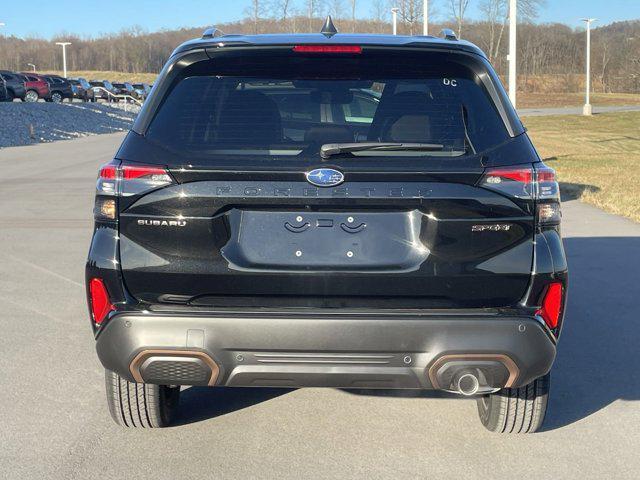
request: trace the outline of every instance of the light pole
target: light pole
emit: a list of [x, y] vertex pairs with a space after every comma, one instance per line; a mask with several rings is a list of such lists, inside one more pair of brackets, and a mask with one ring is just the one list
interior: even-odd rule
[[63, 77], [66, 78], [67, 76], [66, 55], [66, 46], [71, 45], [71, 42], [56, 42], [56, 45], [58, 45], [62, 46], [63, 56], [63, 73], [64, 71]]
[[517, 81], [517, 56], [516, 52], [517, 46], [517, 0], [510, 0], [509, 7], [510, 26], [509, 27], [509, 52], [508, 56], [509, 66], [509, 73], [508, 77], [509, 85], [509, 97], [514, 108], [516, 107]]
[[36, 68], [35, 64], [31, 63], [27, 63], [28, 66], [32, 67], [34, 73], [36, 72]]
[[583, 115], [588, 116], [592, 115], [592, 106], [590, 103], [590, 77], [591, 35], [591, 23], [598, 19], [592, 18], [583, 18], [582, 21], [586, 22], [586, 87], [585, 104], [583, 108]]
[[393, 35], [397, 35], [397, 14], [399, 10], [399, 8], [395, 7], [391, 9], [393, 20]]
[[423, 35], [426, 36], [429, 34], [428, 31], [429, 30], [428, 23], [428, 0], [423, 0]]

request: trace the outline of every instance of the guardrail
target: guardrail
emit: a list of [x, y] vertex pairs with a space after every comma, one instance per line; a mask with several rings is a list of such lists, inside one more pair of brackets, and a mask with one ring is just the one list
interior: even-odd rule
[[108, 95], [108, 98], [122, 99], [125, 100], [125, 106], [124, 110], [127, 111], [128, 104], [131, 102], [137, 104], [138, 106], [142, 106], [142, 102], [135, 98], [129, 95], [118, 94], [114, 94], [108, 90], [102, 87], [91, 87], [95, 95], [96, 90], [100, 90], [104, 92]]

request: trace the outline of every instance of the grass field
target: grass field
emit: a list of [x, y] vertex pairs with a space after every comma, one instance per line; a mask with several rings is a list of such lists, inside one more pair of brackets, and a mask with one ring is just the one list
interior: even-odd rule
[[524, 117], [523, 120], [540, 154], [544, 158], [546, 163], [557, 171], [561, 183], [564, 196], [578, 198], [610, 212], [640, 221], [640, 112], [627, 112], [595, 115], [591, 117], [571, 116]]
[[[538, 108], [573, 107], [582, 106], [585, 100], [584, 93], [523, 93], [518, 93], [517, 104], [518, 108]], [[629, 105], [640, 105], [640, 95], [636, 94], [614, 93], [591, 93], [591, 105], [602, 106]]]
[[[114, 82], [124, 82], [128, 81], [134, 83], [144, 83], [153, 84], [157, 76], [155, 73], [128, 73], [109, 71], [68, 71], [67, 74], [68, 78], [81, 77], [90, 80], [108, 80]], [[62, 75], [63, 71], [59, 71], [55, 72], [48, 72]]]

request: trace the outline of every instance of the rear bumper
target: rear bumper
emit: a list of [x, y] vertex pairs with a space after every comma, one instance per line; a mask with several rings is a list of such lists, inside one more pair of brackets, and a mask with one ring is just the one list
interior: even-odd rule
[[431, 315], [272, 315], [265, 314], [191, 315], [144, 313], [121, 313], [112, 317], [97, 337], [97, 353], [104, 367], [118, 373], [131, 381], [166, 384], [243, 386], [438, 389], [449, 389], [455, 372], [475, 368], [494, 376], [490, 387], [522, 386], [549, 371], [556, 354], [555, 341], [536, 318], [513, 316], [449, 314]]

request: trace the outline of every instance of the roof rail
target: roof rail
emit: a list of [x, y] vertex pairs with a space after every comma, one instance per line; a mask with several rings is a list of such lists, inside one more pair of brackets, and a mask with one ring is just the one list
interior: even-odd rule
[[453, 41], [457, 41], [458, 39], [455, 32], [451, 29], [446, 28], [441, 30], [440, 35], [443, 38], [447, 40]]
[[212, 27], [207, 29], [203, 32], [202, 37], [203, 39], [221, 37], [219, 36], [224, 36], [224, 33], [216, 27]]

